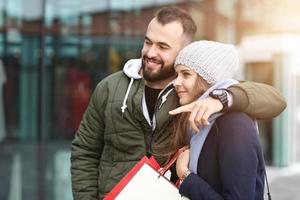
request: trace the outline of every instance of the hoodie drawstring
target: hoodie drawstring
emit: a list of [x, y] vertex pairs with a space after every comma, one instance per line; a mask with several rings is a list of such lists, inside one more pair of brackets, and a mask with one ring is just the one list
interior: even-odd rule
[[125, 97], [123, 101], [123, 103], [121, 108], [122, 112], [122, 117], [123, 119], [123, 114], [124, 114], [126, 107], [127, 109], [127, 104], [126, 104], [130, 90], [134, 80], [134, 78], [131, 78], [129, 85], [126, 92]]

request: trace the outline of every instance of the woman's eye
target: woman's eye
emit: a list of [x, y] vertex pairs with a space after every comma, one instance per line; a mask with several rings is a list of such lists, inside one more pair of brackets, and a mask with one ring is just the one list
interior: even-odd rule
[[184, 78], [185, 77], [187, 77], [191, 74], [189, 73], [183, 73]]

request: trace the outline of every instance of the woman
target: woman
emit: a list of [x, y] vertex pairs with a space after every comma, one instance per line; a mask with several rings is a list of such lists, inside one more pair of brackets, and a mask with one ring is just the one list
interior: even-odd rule
[[[199, 127], [199, 133], [192, 132], [191, 127], [188, 127], [188, 114], [182, 114], [177, 120], [174, 130], [174, 141], [173, 148], [177, 149], [187, 144], [190, 144], [190, 149], [182, 153], [177, 160], [176, 169], [178, 177], [182, 180], [179, 191], [182, 195], [194, 200], [218, 199], [253, 200], [263, 199], [264, 187], [264, 161], [261, 147], [259, 142], [257, 128], [255, 122], [244, 113], [234, 112], [230, 112], [223, 114], [215, 114], [210, 117], [208, 126]], [[238, 56], [237, 52], [233, 46], [216, 42], [208, 41], [197, 41], [185, 47], [178, 55], [175, 62], [175, 69], [178, 75], [174, 83], [175, 90], [178, 94], [181, 106], [187, 104], [198, 98], [204, 98], [209, 96], [214, 91], [221, 88], [226, 88], [231, 84], [236, 84], [234, 80], [227, 80], [233, 77], [238, 68]]]

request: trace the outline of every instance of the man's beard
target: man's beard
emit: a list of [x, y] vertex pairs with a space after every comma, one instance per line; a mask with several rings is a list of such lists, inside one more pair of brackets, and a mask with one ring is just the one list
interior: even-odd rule
[[167, 79], [175, 75], [174, 63], [173, 63], [170, 65], [164, 65], [166, 64], [162, 61], [160, 61], [160, 65], [161, 65], [160, 69], [154, 72], [147, 69], [146, 66], [146, 60], [150, 58], [148, 58], [144, 56], [142, 60], [143, 77], [146, 81], [151, 82], [161, 81]]

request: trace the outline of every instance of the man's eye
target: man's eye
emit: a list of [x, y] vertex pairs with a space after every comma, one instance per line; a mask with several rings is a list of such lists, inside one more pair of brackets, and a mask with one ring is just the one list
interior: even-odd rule
[[169, 48], [166, 46], [161, 45], [160, 48], [164, 50]]
[[147, 40], [146, 39], [144, 43], [148, 45], [152, 44], [151, 43], [151, 42]]

